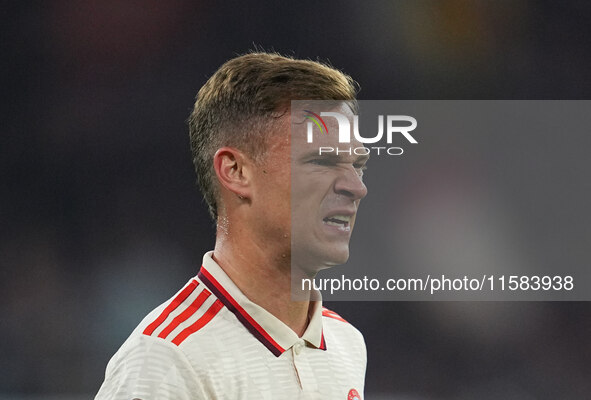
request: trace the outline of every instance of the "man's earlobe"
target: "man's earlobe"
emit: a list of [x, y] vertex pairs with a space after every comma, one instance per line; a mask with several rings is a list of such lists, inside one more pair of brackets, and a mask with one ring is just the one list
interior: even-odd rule
[[236, 149], [229, 147], [224, 147], [217, 150], [213, 160], [215, 172], [220, 183], [224, 188], [235, 194], [240, 198], [248, 197], [248, 188], [249, 182], [248, 178], [244, 173], [244, 166], [246, 159], [243, 153]]

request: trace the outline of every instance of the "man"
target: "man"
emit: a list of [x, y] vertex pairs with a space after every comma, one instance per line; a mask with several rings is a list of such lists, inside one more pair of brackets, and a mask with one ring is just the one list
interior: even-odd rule
[[[291, 100], [337, 100], [333, 108], [352, 117], [356, 89], [350, 77], [324, 64], [263, 53], [251, 53], [227, 61], [201, 88], [189, 120], [192, 154], [200, 186], [217, 226], [215, 250], [205, 254], [200, 272], [178, 293], [147, 316], [108, 363], [105, 380], [95, 399], [360, 399], [363, 391], [366, 360], [365, 346], [361, 334], [337, 314], [322, 308], [321, 301], [310, 301], [312, 293], [303, 301], [291, 301], [291, 271], [296, 268], [311, 277], [321, 268], [345, 262], [348, 257], [348, 245], [359, 201], [368, 192], [361, 178], [366, 158], [344, 154], [337, 157], [323, 157], [297, 133], [291, 138], [291, 126], [302, 132], [303, 120], [291, 107]], [[336, 141], [334, 133], [318, 140]]]

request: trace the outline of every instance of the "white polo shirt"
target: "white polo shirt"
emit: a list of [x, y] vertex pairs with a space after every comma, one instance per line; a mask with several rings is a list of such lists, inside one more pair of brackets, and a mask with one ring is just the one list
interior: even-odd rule
[[321, 302], [315, 302], [307, 330], [300, 338], [285, 324], [261, 307], [247, 299], [212, 258], [212, 252], [205, 253], [202, 269], [175, 296], [151, 312], [140, 324], [108, 363], [105, 379], [95, 400], [131, 400], [256, 399], [291, 400], [295, 399], [346, 400], [362, 399], [366, 364], [366, 349], [361, 333], [337, 314], [322, 307]]

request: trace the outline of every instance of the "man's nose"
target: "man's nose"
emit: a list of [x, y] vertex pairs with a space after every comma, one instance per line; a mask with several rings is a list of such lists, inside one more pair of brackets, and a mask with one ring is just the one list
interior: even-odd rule
[[335, 192], [339, 194], [344, 195], [354, 200], [358, 200], [361, 199], [367, 195], [367, 188], [358, 172], [354, 167], [350, 167], [345, 170], [340, 174], [335, 183]]

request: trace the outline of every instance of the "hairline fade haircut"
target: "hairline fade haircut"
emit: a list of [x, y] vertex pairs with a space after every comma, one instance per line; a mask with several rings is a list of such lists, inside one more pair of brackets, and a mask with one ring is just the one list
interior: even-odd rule
[[350, 76], [324, 63], [308, 60], [293, 59], [276, 53], [253, 52], [228, 60], [213, 74], [198, 92], [193, 110], [188, 120], [192, 157], [199, 186], [208, 205], [211, 217], [217, 221], [219, 201], [219, 186], [213, 165], [213, 157], [218, 149], [225, 146], [234, 147], [244, 152], [256, 161], [261, 161], [266, 147], [266, 139], [275, 131], [281, 118], [288, 112], [292, 100], [338, 100], [355, 102], [358, 86]]

